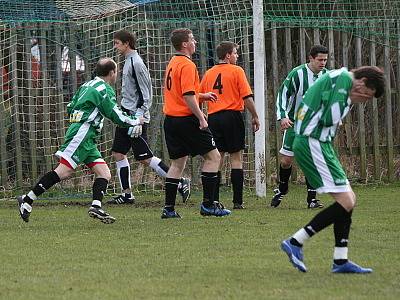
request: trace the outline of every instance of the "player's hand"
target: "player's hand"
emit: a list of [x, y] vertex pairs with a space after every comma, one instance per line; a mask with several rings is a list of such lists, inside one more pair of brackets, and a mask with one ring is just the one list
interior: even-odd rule
[[142, 125], [139, 124], [139, 125], [129, 127], [128, 130], [128, 135], [133, 138], [139, 138], [137, 137], [141, 136], [142, 132]]
[[205, 118], [202, 118], [202, 120], [199, 120], [200, 124], [199, 128], [202, 130], [204, 130], [208, 128], [208, 124]]
[[201, 100], [206, 101], [216, 102], [218, 99], [217, 100], [217, 95], [213, 92], [208, 92], [203, 94], [203, 99]]
[[293, 122], [288, 118], [284, 118], [280, 120], [281, 128], [283, 130], [285, 130], [293, 126]]
[[130, 119], [129, 121], [129, 125], [131, 125], [133, 127], [137, 125], [141, 125], [143, 124], [145, 119], [142, 117], [141, 117], [134, 119]]
[[258, 131], [260, 127], [260, 123], [258, 117], [254, 117], [256, 118], [252, 118], [252, 126], [253, 132], [257, 132]]

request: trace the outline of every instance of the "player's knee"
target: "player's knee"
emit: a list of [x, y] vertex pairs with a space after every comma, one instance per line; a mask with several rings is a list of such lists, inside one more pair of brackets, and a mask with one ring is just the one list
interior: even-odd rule
[[284, 155], [282, 155], [281, 160], [281, 166], [284, 168], [288, 168], [292, 165], [293, 161], [293, 157]]
[[125, 155], [121, 153], [115, 152], [113, 150], [112, 154], [113, 158], [117, 161], [118, 161], [122, 160], [126, 158], [126, 155]]

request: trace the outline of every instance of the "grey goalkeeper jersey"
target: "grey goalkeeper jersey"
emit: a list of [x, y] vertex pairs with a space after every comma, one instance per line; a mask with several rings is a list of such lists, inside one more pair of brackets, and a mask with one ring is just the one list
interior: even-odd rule
[[152, 103], [152, 86], [149, 72], [142, 59], [139, 55], [136, 50], [133, 50], [126, 58], [123, 69], [122, 86], [122, 95], [121, 106], [131, 111], [132, 114], [141, 115], [145, 118], [145, 122], [149, 124], [150, 118], [150, 114], [149, 110]]
[[282, 84], [279, 90], [276, 101], [276, 112], [278, 121], [284, 118], [288, 118], [292, 121], [294, 121], [294, 115], [298, 108], [301, 102], [304, 95], [310, 86], [312, 86], [317, 79], [323, 74], [326, 73], [327, 69], [324, 69], [317, 74], [314, 74], [307, 64], [303, 64], [298, 66], [291, 70], [286, 78]]

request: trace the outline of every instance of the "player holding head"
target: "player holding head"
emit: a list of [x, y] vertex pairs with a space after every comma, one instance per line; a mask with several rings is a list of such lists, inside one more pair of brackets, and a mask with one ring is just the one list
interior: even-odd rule
[[[150, 74], [146, 66], [136, 50], [136, 40], [133, 34], [125, 30], [121, 30], [114, 34], [114, 47], [119, 53], [125, 57], [125, 63], [123, 68], [122, 87], [122, 98], [121, 102], [122, 110], [132, 116], [144, 118], [144, 124], [135, 128], [133, 138], [129, 135], [126, 128], [117, 126], [111, 153], [116, 161], [117, 172], [121, 187], [122, 194], [107, 202], [113, 204], [132, 204], [135, 200], [131, 190], [130, 169], [130, 165], [126, 154], [132, 149], [135, 159], [141, 163], [151, 167], [160, 177], [165, 177], [170, 168], [159, 158], [154, 156], [147, 142], [147, 130], [150, 119], [150, 110], [152, 102], [152, 88]], [[182, 197], [184, 203], [190, 197], [190, 180], [185, 178], [180, 178], [178, 189]]]
[[[277, 120], [280, 121], [281, 127], [284, 132], [282, 144], [280, 151], [281, 157], [279, 175], [279, 185], [274, 191], [275, 194], [271, 202], [271, 207], [278, 207], [288, 191], [288, 183], [292, 171], [293, 155], [293, 151], [292, 147], [295, 134], [293, 128], [294, 118], [294, 114], [301, 102], [308, 88], [312, 86], [319, 76], [323, 74], [327, 71], [325, 68], [328, 56], [328, 49], [320, 45], [315, 45], [310, 49], [309, 56], [309, 62], [296, 67], [289, 73], [279, 90], [276, 103]], [[307, 191], [308, 189], [307, 202], [307, 208], [321, 208], [324, 206], [316, 198], [316, 193], [315, 188], [311, 186], [306, 177]]]
[[355, 205], [356, 199], [345, 173], [336, 155], [332, 142], [341, 121], [347, 114], [352, 103], [363, 103], [383, 94], [385, 87], [384, 73], [377, 67], [366, 66], [355, 69], [349, 72], [345, 68], [331, 71], [321, 77], [307, 92], [296, 113], [295, 122], [295, 131], [296, 135], [293, 145], [294, 154], [297, 162], [312, 186], [316, 188], [319, 193], [329, 193], [335, 201], [332, 205], [318, 213], [313, 219], [290, 238], [283, 241], [281, 245], [282, 249], [288, 256], [293, 265], [301, 271], [306, 272], [307, 268], [304, 264], [302, 247], [304, 242], [314, 235], [333, 223], [335, 243], [332, 272], [337, 273], [371, 273], [372, 269], [361, 267], [348, 260], [348, 243], [352, 212]]
[[[219, 44], [216, 49], [217, 55], [219, 60], [218, 64], [213, 67], [206, 72], [201, 82], [200, 92], [213, 91], [217, 96], [217, 101], [208, 103], [208, 123], [221, 156], [223, 158], [226, 152], [229, 153], [231, 165], [231, 179], [233, 191], [233, 209], [243, 209], [243, 185], [244, 179], [242, 159], [242, 151], [245, 147], [245, 127], [242, 114], [245, 107], [251, 114], [253, 131], [257, 131], [260, 125], [254, 103], [253, 98], [253, 94], [243, 69], [236, 65], [238, 57], [238, 45], [232, 42], [226, 41]], [[219, 201], [219, 186], [222, 172], [218, 171], [218, 179], [215, 200]], [[221, 158], [220, 171], [223, 161]]]
[[214, 200], [214, 195], [217, 182], [217, 176], [220, 160], [220, 156], [203, 113], [199, 107], [199, 101], [216, 100], [216, 96], [213, 92], [199, 93], [199, 78], [197, 68], [190, 58], [196, 49], [196, 41], [191, 30], [184, 28], [171, 31], [171, 42], [177, 52], [171, 59], [166, 69], [164, 87], [164, 104], [163, 111], [165, 115], [164, 128], [166, 142], [171, 162], [171, 166], [168, 172], [165, 184], [165, 206], [162, 213], [162, 218], [181, 218], [174, 208], [178, 184], [186, 163], [188, 156], [202, 155], [204, 159], [201, 176], [203, 188], [203, 202], [200, 208], [200, 214], [205, 215], [223, 216], [231, 214], [229, 210], [225, 209], [219, 202]]
[[106, 192], [107, 184], [111, 177], [110, 171], [97, 148], [97, 142], [103, 125], [104, 117], [108, 118], [112, 121], [120, 126], [125, 126], [131, 133], [136, 126], [140, 126], [143, 122], [142, 118], [138, 119], [130, 117], [122, 112], [115, 103], [115, 93], [111, 85], [115, 84], [117, 76], [117, 66], [114, 60], [110, 58], [103, 58], [98, 61], [96, 68], [97, 77], [83, 84], [78, 90], [67, 107], [67, 111], [69, 115], [70, 124], [64, 138], [64, 143], [56, 153], [56, 155], [59, 159], [59, 163], [57, 167], [43, 176], [30, 192], [25, 195], [17, 197], [20, 215], [25, 222], [29, 222], [29, 217], [32, 210], [32, 203], [42, 194], [57, 183], [71, 176], [79, 164], [85, 164], [95, 175], [95, 179], [93, 185], [93, 200], [88, 212], [91, 217], [101, 220], [104, 223], [113, 223], [116, 219], [101, 209], [103, 196]]

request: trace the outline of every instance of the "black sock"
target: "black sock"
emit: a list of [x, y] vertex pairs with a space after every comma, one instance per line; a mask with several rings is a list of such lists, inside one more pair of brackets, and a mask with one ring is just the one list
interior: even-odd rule
[[129, 168], [130, 167], [126, 166], [119, 169], [119, 177], [121, 181], [121, 185], [123, 191], [124, 190], [130, 189], [129, 176]]
[[[57, 183], [61, 181], [57, 173], [53, 170], [44, 175], [32, 189], [33, 193], [38, 197], [42, 194], [47, 190]], [[26, 196], [23, 200], [31, 205], [32, 205], [33, 201], [30, 197]]]
[[233, 191], [233, 203], [239, 204], [243, 204], [243, 192], [244, 174], [243, 169], [232, 169], [231, 172], [231, 179]]
[[166, 207], [169, 211], [173, 211], [174, 209], [176, 198], [178, 186], [180, 179], [173, 178], [169, 178], [167, 177], [165, 181], [165, 209]]
[[317, 214], [304, 228], [311, 237], [310, 232], [312, 235], [322, 230], [328, 226], [334, 223], [343, 213], [343, 208], [339, 203], [335, 202], [330, 206], [326, 208]]
[[221, 180], [221, 173], [219, 170], [217, 173], [217, 182], [215, 187], [214, 200], [215, 201], [219, 202], [219, 196]]
[[169, 167], [162, 161], [160, 161], [158, 165], [165, 173], [168, 173], [169, 169]]
[[106, 192], [108, 183], [108, 180], [104, 178], [96, 178], [94, 181], [92, 189], [92, 194], [93, 192], [92, 198], [93, 200], [97, 200], [101, 202], [102, 202], [104, 196]]
[[280, 182], [279, 183], [279, 189], [281, 193], [286, 194], [288, 190], [288, 184], [289, 180], [292, 170], [292, 166], [288, 167], [290, 168], [284, 169], [280, 164], [279, 178]]
[[[335, 222], [334, 224], [335, 246], [336, 247], [346, 247], [348, 246], [348, 242], [351, 223], [352, 221], [351, 217], [352, 215], [352, 211], [349, 212], [342, 207], [342, 213]], [[345, 259], [334, 259], [334, 263], [339, 265], [345, 263], [349, 260]]]
[[316, 190], [312, 187], [306, 177], [307, 193], [308, 193], [307, 196], [307, 202], [309, 202], [314, 199], [316, 199]]
[[213, 203], [214, 202], [215, 190], [217, 182], [217, 172], [202, 172], [201, 175], [202, 184], [203, 188], [203, 203], [206, 207], [210, 207]]

